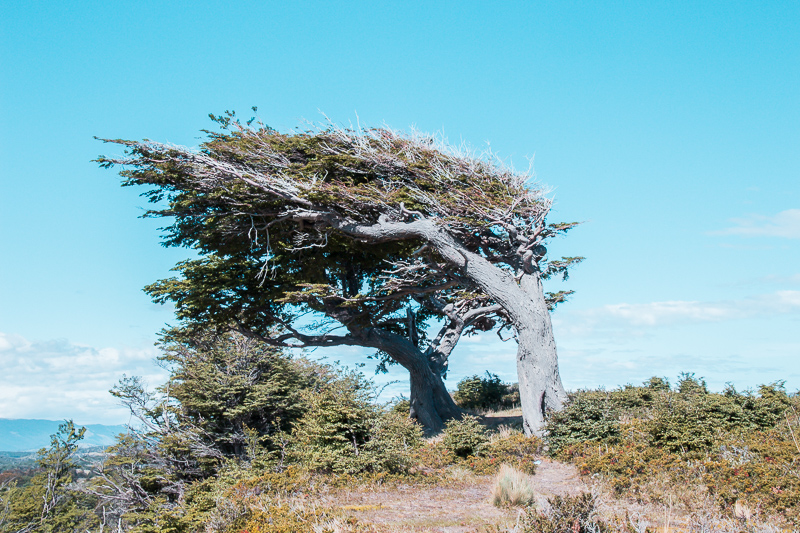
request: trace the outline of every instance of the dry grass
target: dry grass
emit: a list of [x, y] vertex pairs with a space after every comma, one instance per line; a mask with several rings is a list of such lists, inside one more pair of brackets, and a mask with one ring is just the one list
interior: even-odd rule
[[[328, 504], [345, 512], [353, 521], [338, 521], [329, 531], [340, 531], [392, 533], [428, 532], [467, 533], [485, 532], [523, 533], [524, 503], [519, 503], [523, 508], [514, 508], [511, 501], [502, 507], [494, 506], [500, 476], [480, 476], [452, 467], [441, 470], [441, 482], [432, 486], [405, 485], [352, 487], [330, 495]], [[526, 476], [531, 492], [525, 499], [532, 503], [531, 509], [548, 510], [548, 498], [574, 496], [587, 492], [595, 494], [597, 519], [605, 523], [611, 532], [642, 533], [692, 532], [697, 533], [745, 532], [752, 533], [776, 533], [786, 531], [767, 517], [760, 516], [752, 509], [750, 519], [732, 517], [723, 511], [708, 494], [695, 493], [690, 497], [688, 487], [673, 487], [674, 495], [664, 494], [666, 503], [653, 501], [645, 502], [616, 496], [612, 488], [599, 479], [582, 478], [573, 465], [544, 459], [534, 476]]]
[[499, 440], [503, 440], [513, 436], [522, 434], [521, 430], [512, 426], [505, 424], [500, 424], [494, 428], [496, 432], [490, 436], [490, 442], [494, 442]]
[[532, 482], [531, 477], [507, 464], [502, 464], [496, 478], [492, 493], [492, 501], [494, 505], [499, 507], [508, 506], [527, 506], [531, 505], [535, 502], [536, 497]]
[[466, 468], [459, 466], [452, 466], [447, 468], [444, 472], [446, 478], [453, 481], [457, 483], [462, 483], [474, 481], [476, 477], [472, 471]]

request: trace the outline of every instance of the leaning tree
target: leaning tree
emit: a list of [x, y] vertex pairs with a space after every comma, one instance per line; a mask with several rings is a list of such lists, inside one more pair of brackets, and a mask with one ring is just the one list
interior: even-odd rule
[[[452, 148], [427, 136], [401, 134], [388, 129], [348, 130], [334, 126], [286, 135], [259, 123], [243, 125], [229, 116], [214, 118], [224, 127], [196, 150], [146, 141], [106, 140], [127, 146], [125, 158], [98, 158], [102, 166], [125, 165], [121, 173], [127, 185], [150, 185], [148, 197], [159, 205], [150, 215], [174, 217], [164, 244], [194, 246], [203, 258], [178, 265], [183, 278], [162, 281], [148, 288], [156, 298], [174, 301], [186, 319], [214, 318], [273, 344], [309, 346], [361, 345], [376, 348], [410, 370], [413, 384], [416, 370], [430, 379], [419, 382], [419, 391], [440, 395], [442, 366], [457, 340], [465, 331], [510, 327], [518, 344], [517, 365], [526, 434], [540, 432], [547, 409], [559, 409], [566, 397], [561, 381], [548, 309], [567, 294], [545, 295], [541, 280], [563, 272], [581, 258], [547, 261], [544, 241], [573, 227], [575, 223], [547, 224], [546, 219], [551, 203], [541, 189], [529, 187], [529, 175], [516, 172], [495, 160]], [[299, 309], [312, 310], [344, 327], [344, 333], [309, 334], [298, 327]], [[445, 325], [423, 352], [419, 345], [420, 328], [414, 323], [417, 318], [444, 317]], [[438, 403], [447, 412], [449, 396]]]

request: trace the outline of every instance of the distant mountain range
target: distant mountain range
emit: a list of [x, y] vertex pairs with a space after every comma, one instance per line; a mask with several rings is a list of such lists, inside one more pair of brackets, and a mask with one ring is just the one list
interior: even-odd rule
[[[35, 451], [41, 448], [50, 447], [50, 436], [56, 433], [62, 421], [39, 420], [33, 419], [8, 419], [0, 418], [0, 452], [16, 452]], [[83, 440], [79, 443], [81, 447], [108, 446], [114, 443], [116, 435], [126, 431], [126, 427], [122, 425], [111, 425], [91, 424], [83, 426], [75, 425], [79, 427], [87, 427]]]

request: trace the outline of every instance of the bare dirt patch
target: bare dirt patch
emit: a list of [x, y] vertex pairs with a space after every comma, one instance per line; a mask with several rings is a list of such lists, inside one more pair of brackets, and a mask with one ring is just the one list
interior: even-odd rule
[[[513, 526], [517, 521], [520, 510], [494, 507], [490, 499], [494, 480], [494, 476], [476, 476], [455, 472], [461, 479], [443, 478], [441, 486], [423, 487], [415, 485], [403, 485], [391, 487], [370, 487], [341, 490], [331, 495], [335, 505], [360, 522], [371, 524], [375, 532], [424, 532], [463, 533], [480, 531], [487, 525], [506, 527]], [[555, 495], [574, 495], [588, 490], [581, 480], [576, 469], [570, 465], [542, 459], [536, 474], [532, 477], [537, 495], [543, 499]]]

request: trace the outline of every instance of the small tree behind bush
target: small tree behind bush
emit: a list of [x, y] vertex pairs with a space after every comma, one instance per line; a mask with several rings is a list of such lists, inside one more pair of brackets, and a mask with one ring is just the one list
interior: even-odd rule
[[512, 408], [519, 405], [519, 390], [517, 384], [504, 384], [498, 376], [487, 371], [485, 377], [477, 375], [463, 378], [457, 385], [457, 390], [453, 393], [453, 398], [460, 407], [467, 409], [491, 409], [496, 410]]

